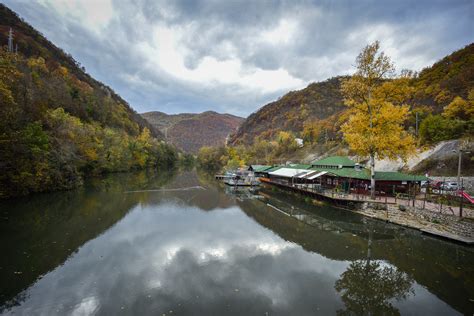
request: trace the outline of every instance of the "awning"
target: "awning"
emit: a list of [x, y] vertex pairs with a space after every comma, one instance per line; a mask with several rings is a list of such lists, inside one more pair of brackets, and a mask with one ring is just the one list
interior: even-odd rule
[[305, 174], [300, 177], [302, 178], [307, 179], [312, 176], [320, 172], [318, 171], [311, 170], [309, 171]]
[[309, 180], [312, 180], [317, 178], [329, 172], [326, 171], [324, 171], [317, 173], [318, 172], [313, 172], [317, 174], [314, 174], [310, 175], [306, 178]]
[[300, 178], [304, 178], [308, 173], [311, 173], [311, 171], [306, 170], [303, 172], [301, 172], [295, 175], [294, 177]]
[[305, 174], [311, 171], [303, 169], [286, 168], [284, 167], [277, 170], [268, 173], [271, 175], [275, 176], [286, 177], [291, 178], [304, 173]]

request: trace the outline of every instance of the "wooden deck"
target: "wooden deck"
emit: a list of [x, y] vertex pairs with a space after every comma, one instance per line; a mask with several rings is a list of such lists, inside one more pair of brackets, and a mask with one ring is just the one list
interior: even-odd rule
[[274, 181], [268, 178], [260, 178], [260, 181], [263, 183], [275, 186], [283, 189], [289, 191], [293, 192], [316, 199], [329, 202], [337, 205], [352, 208], [356, 208], [360, 204], [367, 202], [385, 204], [395, 204], [395, 202], [390, 200], [386, 197], [380, 197], [375, 200], [371, 200], [369, 196], [365, 195], [348, 193], [337, 192], [332, 190], [317, 190], [313, 188], [304, 185], [294, 184], [290, 184]]

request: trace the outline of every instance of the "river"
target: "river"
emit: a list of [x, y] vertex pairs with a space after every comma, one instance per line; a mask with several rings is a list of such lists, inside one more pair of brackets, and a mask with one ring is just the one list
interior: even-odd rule
[[474, 313], [474, 249], [425, 236], [416, 231], [363, 217], [348, 211], [314, 205], [270, 188], [262, 188], [258, 191], [234, 190], [214, 181], [211, 176], [193, 171], [171, 172], [147, 172], [111, 175], [104, 178], [88, 180], [84, 187], [73, 191], [44, 194], [8, 201], [2, 201], [0, 207], [0, 314], [5, 315], [275, 315], [389, 314], [450, 315], [470, 314]]

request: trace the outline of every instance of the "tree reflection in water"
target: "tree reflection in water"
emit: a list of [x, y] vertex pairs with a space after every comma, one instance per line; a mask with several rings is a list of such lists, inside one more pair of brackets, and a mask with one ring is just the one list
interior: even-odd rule
[[340, 293], [346, 309], [337, 311], [337, 315], [400, 315], [399, 310], [391, 304], [394, 299], [398, 301], [403, 300], [415, 292], [412, 287], [413, 280], [411, 276], [393, 267], [382, 265], [380, 261], [371, 261], [372, 228], [369, 233], [368, 251], [366, 260], [361, 260], [353, 261], [348, 268], [335, 283], [335, 289]]

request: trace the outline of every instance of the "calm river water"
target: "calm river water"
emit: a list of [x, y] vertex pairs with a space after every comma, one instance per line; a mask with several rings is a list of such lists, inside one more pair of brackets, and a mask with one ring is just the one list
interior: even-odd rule
[[104, 179], [92, 180], [79, 190], [39, 195], [14, 201], [0, 202], [0, 315], [293, 315], [372, 314], [445, 315], [472, 314], [474, 310], [474, 249], [427, 237], [415, 231], [365, 218], [347, 211], [311, 205], [278, 191], [263, 188], [256, 192], [230, 190], [204, 174], [189, 171], [177, 173], [141, 173], [113, 175]]

